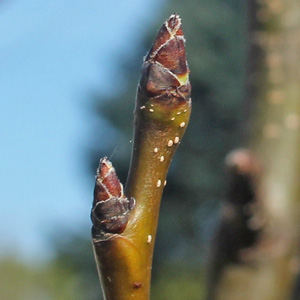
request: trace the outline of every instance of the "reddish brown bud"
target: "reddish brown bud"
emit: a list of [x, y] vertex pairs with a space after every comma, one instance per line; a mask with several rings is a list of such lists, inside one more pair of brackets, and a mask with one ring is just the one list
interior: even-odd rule
[[93, 227], [92, 233], [95, 238], [102, 239], [107, 233], [110, 234], [122, 233], [125, 229], [128, 221], [128, 213], [135, 207], [135, 201], [133, 198], [127, 199], [123, 193], [123, 187], [118, 178], [115, 170], [110, 161], [105, 157], [101, 159], [98, 167], [94, 192], [94, 201], [91, 216]]
[[165, 68], [169, 69], [172, 73], [178, 75], [182, 75], [186, 74], [188, 70], [186, 62], [186, 59], [184, 45], [184, 40], [179, 38], [175, 36], [176, 37], [170, 40], [163, 46], [162, 46], [156, 54], [154, 58], [154, 60], [162, 64]]
[[125, 230], [128, 220], [128, 212], [134, 208], [135, 204], [135, 200], [132, 198], [128, 199], [126, 198], [121, 198], [113, 197], [107, 200], [99, 202], [94, 206], [92, 210], [91, 217], [94, 227], [102, 231], [109, 233], [121, 233]]
[[173, 39], [178, 41], [180, 40], [184, 42], [184, 40], [183, 33], [181, 27], [181, 21], [180, 17], [176, 14], [172, 14], [169, 18], [162, 26], [158, 33], [148, 54], [145, 60], [146, 61], [150, 59], [154, 59], [155, 61], [155, 57], [159, 50], [166, 45], [169, 41], [173, 40]]
[[145, 59], [143, 66], [140, 87], [145, 93], [152, 97], [170, 98], [170, 95], [179, 99], [185, 100], [189, 100], [190, 96], [190, 84], [188, 78], [189, 71], [186, 60], [185, 49], [185, 41], [181, 27], [181, 20], [179, 16], [174, 13], [163, 25], [154, 41], [153, 45]]
[[123, 197], [123, 187], [118, 178], [116, 174], [116, 172], [110, 161], [105, 157], [100, 160], [100, 162], [97, 171], [96, 181], [94, 193], [94, 203], [101, 201], [104, 201], [112, 197]]

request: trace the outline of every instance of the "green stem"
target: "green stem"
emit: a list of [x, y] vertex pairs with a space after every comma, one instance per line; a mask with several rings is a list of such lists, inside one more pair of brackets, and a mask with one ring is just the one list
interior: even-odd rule
[[[125, 195], [129, 198], [135, 198], [136, 206], [132, 211], [128, 211], [128, 223], [124, 231], [117, 234], [105, 233], [105, 240], [94, 234], [94, 250], [103, 289], [106, 300], [127, 300], [131, 299], [146, 300], [150, 299], [150, 287], [153, 252], [158, 220], [161, 196], [165, 185], [168, 169], [176, 149], [181, 141], [189, 120], [191, 110], [190, 87], [188, 76], [189, 71], [186, 63], [183, 34], [181, 28], [181, 21], [178, 15], [171, 15], [160, 30], [143, 65], [141, 78], [138, 90], [135, 112], [135, 128], [132, 158], [125, 190]], [[117, 222], [123, 221], [124, 217]], [[123, 203], [127, 202], [122, 198]], [[94, 226], [98, 225], [94, 221]]]

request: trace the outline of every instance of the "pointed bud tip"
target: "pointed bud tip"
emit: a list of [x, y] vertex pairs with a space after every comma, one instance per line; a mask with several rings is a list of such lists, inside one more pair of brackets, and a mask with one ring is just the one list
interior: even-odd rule
[[97, 177], [104, 178], [111, 168], [113, 168], [112, 164], [108, 159], [107, 157], [104, 157], [100, 159], [98, 168], [97, 169]]
[[[173, 13], [166, 22], [166, 24], [170, 32], [175, 35], [180, 28], [181, 26], [181, 20], [180, 16], [176, 13]], [[181, 34], [179, 35], [182, 35], [182, 31]]]
[[159, 53], [161, 50], [163, 48], [171, 41], [175, 38], [180, 39], [181, 42], [179, 46], [178, 44], [178, 40], [173, 46], [174, 47], [176, 43], [177, 48], [182, 48], [183, 46], [183, 49], [180, 50], [181, 54], [184, 52], [184, 47], [185, 39], [184, 41], [183, 33], [181, 28], [182, 22], [181, 24], [181, 19], [178, 14], [172, 14], [164, 23], [160, 29], [147, 56], [145, 57], [145, 61], [149, 61], [147, 60], [152, 59], [155, 61], [158, 59], [164, 58], [161, 56], [165, 56], [165, 53]]
[[109, 158], [105, 157], [101, 159], [100, 158], [99, 166], [97, 170], [97, 174], [94, 194], [95, 202], [104, 201], [111, 197], [122, 197], [123, 195], [123, 188], [117, 176], [115, 169], [112, 164], [108, 159]]

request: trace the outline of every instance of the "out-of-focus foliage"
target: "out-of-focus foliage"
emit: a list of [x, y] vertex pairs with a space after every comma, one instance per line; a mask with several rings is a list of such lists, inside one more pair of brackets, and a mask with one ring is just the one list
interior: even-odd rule
[[74, 235], [68, 240], [56, 238], [56, 253], [55, 258], [47, 263], [37, 264], [27, 264], [17, 261], [15, 256], [5, 257], [0, 260], [0, 300], [27, 300], [31, 299], [44, 300], [64, 300], [68, 299], [77, 300], [101, 300], [102, 298], [96, 268], [94, 261], [91, 245], [87, 238]]
[[0, 262], [0, 299], [5, 299], [10, 300], [17, 299], [15, 300], [24, 299], [49, 299], [47, 292], [44, 288], [45, 281], [43, 280], [44, 276], [43, 272], [38, 271], [31, 268], [21, 263], [16, 261], [15, 258], [8, 257], [6, 258], [2, 258]]
[[61, 285], [60, 289], [66, 293], [60, 296], [61, 298], [54, 297], [53, 299], [92, 300], [102, 300], [101, 295], [96, 267], [95, 264], [90, 240], [87, 240], [87, 237], [83, 237], [76, 235], [70, 235], [69, 239], [56, 237], [56, 255], [54, 260], [52, 261], [51, 266], [54, 273], [69, 272], [64, 278], [58, 278], [56, 283]]
[[[80, 245], [78, 250], [74, 250], [75, 255], [69, 254], [71, 244], [66, 243], [61, 249], [61, 253], [54, 263], [30, 266], [17, 261], [13, 257], [2, 258], [0, 262], [0, 299], [7, 300], [64, 300], [68, 299], [77, 300], [102, 300], [100, 289], [96, 272], [91, 272], [95, 267], [91, 266], [92, 258], [92, 254], [88, 248], [84, 249]], [[190, 300], [199, 300], [203, 296], [203, 291], [199, 283], [203, 280], [199, 270], [187, 270], [183, 263], [178, 265], [165, 266], [159, 270], [161, 276], [155, 281], [152, 291], [152, 298], [158, 300], [163, 300], [167, 299], [180, 300], [188, 298]], [[83, 250], [87, 250], [86, 256], [90, 261], [81, 260]], [[87, 246], [85, 239], [81, 244]], [[82, 242], [79, 238], [76, 242]], [[67, 258], [63, 253], [67, 254]]]
[[199, 270], [199, 268], [187, 268], [184, 261], [179, 262], [169, 265], [164, 265], [162, 268], [158, 267], [160, 276], [153, 283], [151, 291], [152, 299], [159, 300], [171, 299], [174, 300], [181, 300], [185, 299], [194, 300], [204, 299], [205, 292], [203, 288], [205, 283], [203, 274]]

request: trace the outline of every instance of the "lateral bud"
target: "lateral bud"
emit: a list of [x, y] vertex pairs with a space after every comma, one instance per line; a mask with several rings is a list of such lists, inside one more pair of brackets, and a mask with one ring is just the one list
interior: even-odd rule
[[108, 234], [121, 234], [126, 228], [129, 213], [135, 206], [135, 199], [126, 197], [123, 192], [123, 186], [120, 182], [116, 174], [116, 172], [110, 161], [105, 157], [100, 160], [100, 162], [97, 171], [94, 193], [94, 198], [93, 207], [91, 213], [91, 219], [93, 224], [92, 233], [93, 237], [101, 240]]

